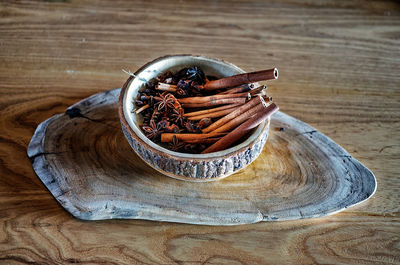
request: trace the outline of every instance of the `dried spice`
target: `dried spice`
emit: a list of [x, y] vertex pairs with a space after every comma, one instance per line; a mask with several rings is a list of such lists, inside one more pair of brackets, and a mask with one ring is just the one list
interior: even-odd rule
[[203, 70], [198, 65], [181, 69], [175, 73], [168, 71], [160, 75], [145, 84], [134, 101], [136, 108], [134, 112], [143, 118], [142, 130], [149, 139], [173, 151], [189, 153], [204, 153], [220, 151], [234, 144], [247, 135], [249, 131], [262, 122], [278, 109], [276, 105], [272, 103], [272, 98], [262, 95], [266, 88], [265, 86], [254, 88], [253, 82], [272, 79], [276, 79], [278, 74], [276, 68], [262, 71], [237, 75], [219, 79], [212, 76], [206, 76]]
[[154, 120], [150, 120], [149, 125], [150, 126], [142, 126], [142, 128], [144, 131], [147, 137], [152, 140], [156, 140], [159, 137], [165, 126], [164, 123], [160, 122], [156, 123]]

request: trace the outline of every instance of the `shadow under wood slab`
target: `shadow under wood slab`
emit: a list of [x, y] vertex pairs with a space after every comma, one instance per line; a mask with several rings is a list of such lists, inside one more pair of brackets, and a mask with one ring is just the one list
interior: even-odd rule
[[36, 173], [60, 204], [75, 217], [88, 220], [110, 219], [115, 218], [156, 220], [209, 225], [231, 225], [251, 223], [262, 221], [298, 219], [325, 216], [339, 211], [368, 199], [376, 191], [376, 181], [372, 172], [351, 156], [346, 151], [331, 140], [308, 125], [281, 112], [272, 116], [270, 135], [265, 147], [257, 160], [241, 171], [221, 181], [195, 183], [172, 179], [161, 174], [144, 163], [132, 150], [122, 132], [117, 109], [117, 105], [120, 89], [115, 89], [94, 95], [70, 107], [65, 114], [55, 115], [38, 126], [28, 148], [28, 153]]

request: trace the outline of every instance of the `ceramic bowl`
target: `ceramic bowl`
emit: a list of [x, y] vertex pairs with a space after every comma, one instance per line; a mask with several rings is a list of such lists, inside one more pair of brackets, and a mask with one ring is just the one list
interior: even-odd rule
[[198, 66], [204, 71], [206, 75], [212, 75], [220, 78], [245, 72], [243, 70], [232, 64], [216, 59], [209, 58], [201, 56], [185, 55], [173, 55], [159, 58], [146, 64], [134, 73], [126, 82], [122, 88], [119, 100], [119, 115], [121, 122], [123, 131], [130, 145], [140, 158], [156, 170], [170, 177], [182, 180], [195, 181], [211, 181], [221, 179], [230, 175], [242, 169], [254, 161], [260, 154], [267, 139], [269, 130], [270, 118], [259, 125], [246, 140], [234, 146], [222, 151], [205, 154], [192, 154], [176, 152], [167, 149], [153, 142], [146, 137], [139, 127], [142, 118], [131, 111], [135, 109], [134, 102], [138, 93], [145, 83], [164, 72], [169, 71], [175, 72], [185, 67]]

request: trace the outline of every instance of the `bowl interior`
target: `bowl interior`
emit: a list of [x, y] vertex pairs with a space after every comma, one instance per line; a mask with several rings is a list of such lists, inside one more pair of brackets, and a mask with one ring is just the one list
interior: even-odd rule
[[135, 108], [134, 101], [137, 97], [138, 93], [146, 83], [161, 74], [167, 71], [176, 72], [186, 67], [194, 66], [198, 66], [204, 71], [206, 75], [211, 75], [219, 78], [233, 75], [245, 72], [236, 66], [226, 62], [214, 59], [198, 56], [178, 55], [180, 56], [170, 56], [157, 59], [141, 68], [135, 73], [135, 77], [127, 87], [123, 100], [123, 111], [125, 118], [135, 134], [145, 143], [156, 149], [171, 155], [188, 158], [206, 158], [224, 156], [239, 149], [246, 146], [256, 139], [266, 125], [265, 122], [259, 125], [247, 139], [239, 144], [225, 150], [217, 152], [205, 154], [194, 154], [175, 152], [167, 149], [153, 142], [147, 138], [138, 126], [143, 121], [141, 117], [133, 112]]

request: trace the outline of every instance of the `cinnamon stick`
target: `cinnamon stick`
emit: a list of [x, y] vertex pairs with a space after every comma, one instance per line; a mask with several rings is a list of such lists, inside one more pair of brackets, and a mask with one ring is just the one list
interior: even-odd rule
[[138, 114], [144, 110], [150, 107], [150, 105], [148, 104], [145, 105], [135, 111], [136, 114]]
[[155, 88], [157, 90], [172, 92], [176, 92], [177, 88], [177, 86], [176, 85], [172, 85], [164, 83], [160, 83], [160, 81]]
[[242, 106], [238, 108], [234, 111], [220, 119], [215, 122], [208, 127], [202, 130], [203, 133], [208, 133], [223, 125], [228, 122], [232, 119], [238, 116], [244, 112], [248, 110], [254, 106], [261, 103], [260, 97], [258, 97], [251, 99], [251, 100]]
[[272, 102], [272, 97], [268, 97], [267, 95], [264, 95], [262, 96], [265, 102]]
[[265, 89], [268, 87], [264, 85], [262, 85], [260, 86], [249, 91], [249, 92], [251, 95], [252, 96], [256, 95], [260, 93]]
[[215, 118], [224, 116], [228, 114], [237, 109], [237, 107], [235, 106], [230, 108], [218, 111], [204, 114], [195, 116], [191, 116], [187, 118], [190, 120], [200, 120], [204, 118]]
[[233, 94], [238, 93], [247, 92], [253, 88], [251, 86], [246, 84], [247, 85], [243, 85], [229, 89], [225, 91], [219, 93], [216, 95], [229, 94]]
[[200, 97], [190, 97], [178, 99], [179, 102], [183, 104], [186, 103], [196, 103], [194, 104], [201, 103], [212, 102], [218, 100], [218, 99], [237, 98], [246, 98], [247, 96], [247, 94], [246, 94], [240, 93], [242, 94], [234, 94], [216, 95]]
[[239, 126], [231, 132], [209, 147], [202, 152], [202, 154], [220, 151], [225, 149], [235, 143], [244, 136], [252, 129], [256, 127], [279, 109], [274, 103], [273, 103], [268, 106], [262, 111], [258, 113], [250, 119]]
[[258, 113], [264, 109], [266, 107], [261, 103], [254, 106], [240, 115], [229, 121], [228, 122], [212, 131], [211, 133], [224, 132], [230, 131], [231, 130], [235, 128], [242, 123], [250, 118], [255, 114]]
[[187, 140], [183, 141], [186, 143], [195, 144], [211, 144], [216, 142], [222, 138], [223, 137], [213, 137], [211, 138], [200, 139], [192, 140]]
[[[250, 97], [254, 96], [261, 93], [263, 90], [267, 88], [265, 85], [262, 85], [258, 87], [250, 90], [251, 91], [239, 93], [233, 94], [231, 95], [235, 95], [237, 97], [245, 96], [249, 97], [250, 94]], [[219, 96], [225, 96], [223, 95], [216, 95]]]
[[224, 99], [218, 99], [213, 101], [202, 103], [185, 103], [181, 105], [185, 108], [192, 108], [205, 107], [218, 105], [231, 104], [243, 104], [246, 102], [246, 98], [226, 98]]
[[215, 80], [207, 82], [202, 86], [198, 86], [198, 88], [203, 89], [207, 91], [219, 89], [232, 87], [255, 82], [266, 80], [277, 79], [278, 77], [278, 72], [277, 68], [272, 68], [272, 69], [236, 75]]
[[204, 114], [211, 113], [226, 109], [234, 107], [240, 106], [240, 104], [228, 104], [230, 105], [226, 105], [214, 108], [203, 110], [197, 111], [186, 113], [183, 115], [188, 117], [202, 115]]
[[226, 133], [218, 133], [198, 134], [194, 134], [188, 133], [190, 134], [171, 133], [162, 133], [161, 136], [161, 142], [170, 142], [174, 136], [179, 140], [182, 141], [190, 141], [202, 139], [219, 137], [222, 136], [226, 135]]

